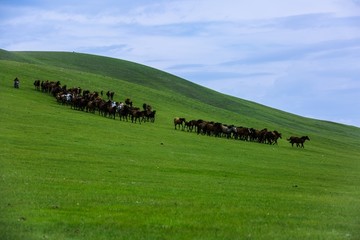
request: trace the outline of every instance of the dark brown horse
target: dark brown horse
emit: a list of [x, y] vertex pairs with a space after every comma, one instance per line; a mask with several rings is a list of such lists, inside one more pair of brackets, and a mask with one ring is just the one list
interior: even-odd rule
[[237, 127], [237, 132], [236, 139], [238, 139], [248, 141], [249, 139], [250, 133], [251, 133], [249, 128], [245, 127]]
[[278, 144], [277, 141], [279, 138], [282, 138], [281, 133], [279, 133], [279, 132], [275, 130], [276, 131], [269, 131], [265, 133], [265, 142], [266, 142], [271, 145], [276, 144]]
[[307, 140], [311, 141], [310, 140], [308, 136], [306, 136], [298, 137], [292, 136], [288, 139], [287, 139], [292, 145], [293, 147], [294, 143], [295, 143], [297, 147], [301, 147], [304, 148], [304, 142]]
[[87, 104], [85, 110], [86, 108], [86, 112], [88, 112], [95, 113], [96, 107], [96, 101], [94, 100], [95, 101], [90, 100]]
[[144, 121], [150, 122], [154, 122], [155, 120], [156, 110], [145, 110], [143, 111], [144, 113]]
[[174, 122], [175, 129], [176, 131], [178, 125], [180, 129], [180, 125], [181, 126], [183, 131], [184, 129], [184, 125], [186, 121], [185, 118], [181, 118], [178, 117], [174, 118]]
[[209, 122], [200, 119], [200, 120], [197, 121], [197, 134], [205, 134], [206, 132], [206, 127], [208, 123]]
[[131, 119], [132, 123], [136, 123], [138, 121], [140, 125], [143, 120], [144, 122], [145, 111], [141, 111], [140, 109], [134, 109], [130, 111]]

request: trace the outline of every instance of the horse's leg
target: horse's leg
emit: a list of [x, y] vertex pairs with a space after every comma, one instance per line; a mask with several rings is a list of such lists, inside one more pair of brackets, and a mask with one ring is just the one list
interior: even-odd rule
[[231, 132], [230, 132], [225, 135], [227, 135], [227, 139], [230, 139], [231, 137]]

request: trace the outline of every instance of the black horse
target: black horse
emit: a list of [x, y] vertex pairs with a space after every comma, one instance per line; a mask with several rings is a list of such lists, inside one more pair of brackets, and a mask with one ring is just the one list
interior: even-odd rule
[[34, 82], [35, 90], [38, 90], [39, 92], [40, 88], [40, 83], [41, 85], [40, 80], [35, 80]]
[[292, 145], [293, 147], [294, 143], [295, 143], [297, 147], [301, 147], [304, 148], [304, 142], [307, 140], [311, 141], [310, 140], [308, 136], [306, 136], [298, 137], [292, 136], [288, 139], [287, 139]]
[[130, 107], [131, 107], [133, 106], [133, 102], [128, 98], [126, 99], [125, 100], [125, 104]]
[[109, 100], [113, 100], [115, 92], [111, 91], [107, 91], [106, 96], [107, 96]]
[[14, 88], [19, 88], [20, 80], [16, 77], [14, 80]]

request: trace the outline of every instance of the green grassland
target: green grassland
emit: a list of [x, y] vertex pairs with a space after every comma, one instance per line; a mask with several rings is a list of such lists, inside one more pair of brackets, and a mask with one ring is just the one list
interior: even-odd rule
[[[360, 239], [360, 128], [301, 117], [241, 99], [218, 93], [156, 69], [122, 60], [77, 53], [49, 52], [11, 52], [0, 50], [0, 239], [210, 239]], [[57, 103], [51, 95], [34, 90], [34, 79], [60, 81], [64, 85], [97, 91], [114, 90], [117, 102], [131, 97], [136, 107], [148, 102], [157, 112], [155, 123], [134, 124], [72, 109]], [[249, 127], [275, 129], [284, 135], [277, 146], [231, 139], [210, 137], [174, 129], [172, 121], [177, 116], [193, 119], [203, 119]], [[291, 135], [309, 135], [311, 141], [305, 143], [305, 149], [292, 148], [285, 138]], [[12, 81], [16, 76], [21, 80], [20, 89], [13, 89]]]

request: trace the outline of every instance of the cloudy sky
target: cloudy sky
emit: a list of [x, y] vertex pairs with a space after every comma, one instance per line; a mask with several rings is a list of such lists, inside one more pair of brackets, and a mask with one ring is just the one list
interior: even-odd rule
[[0, 0], [0, 48], [7, 50], [66, 51], [73, 51], [113, 57], [136, 62], [163, 70], [217, 91], [307, 117], [360, 126], [360, 0], [209, 0], [76, 0], [19, 0]]

